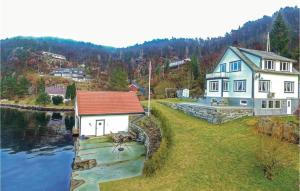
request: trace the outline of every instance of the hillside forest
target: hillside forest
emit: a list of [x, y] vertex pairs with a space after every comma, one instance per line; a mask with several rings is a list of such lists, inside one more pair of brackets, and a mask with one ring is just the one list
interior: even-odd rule
[[[1, 97], [9, 99], [16, 97], [23, 97], [37, 92], [38, 82], [42, 77], [45, 82], [45, 86], [58, 84], [71, 85], [73, 82], [67, 79], [55, 77], [49, 75], [52, 71], [58, 68], [80, 67], [85, 69], [86, 74], [91, 76], [92, 80], [86, 83], [76, 83], [76, 89], [101, 90], [117, 90], [126, 91], [129, 83], [135, 82], [142, 87], [146, 87], [148, 82], [148, 67], [150, 60], [152, 64], [152, 70], [151, 83], [153, 96], [157, 98], [164, 98], [166, 88], [190, 88], [192, 96], [197, 97], [203, 94], [205, 87], [205, 74], [213, 70], [219, 58], [228, 46], [234, 46], [262, 50], [266, 49], [267, 34], [270, 33], [271, 47], [271, 51], [293, 59], [298, 60], [299, 56], [299, 7], [285, 7], [276, 12], [271, 16], [266, 16], [254, 21], [250, 21], [245, 23], [237, 29], [232, 30], [221, 37], [217, 37], [204, 39], [200, 38], [184, 38], [156, 39], [124, 48], [117, 48], [98, 45], [90, 43], [51, 37], [26, 37], [20, 36], [1, 40]], [[170, 68], [168, 63], [189, 58], [187, 63], [175, 68]], [[64, 61], [41, 53], [44, 51], [62, 55], [66, 58]], [[15, 88], [16, 94], [12, 93], [12, 85]], [[295, 69], [299, 69], [299, 65], [294, 65]]]

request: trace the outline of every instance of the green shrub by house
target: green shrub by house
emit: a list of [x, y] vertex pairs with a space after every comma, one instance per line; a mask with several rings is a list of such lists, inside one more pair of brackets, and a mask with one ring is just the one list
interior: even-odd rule
[[151, 176], [155, 174], [157, 170], [161, 169], [165, 163], [166, 160], [168, 156], [169, 149], [171, 145], [172, 141], [172, 132], [169, 126], [169, 122], [167, 118], [163, 116], [161, 112], [154, 107], [151, 111], [153, 115], [161, 121], [161, 125], [162, 139], [160, 145], [160, 146], [157, 151], [153, 154], [149, 160], [145, 161], [143, 172], [145, 176]]
[[63, 97], [61, 96], [53, 96], [52, 99], [52, 101], [54, 105], [58, 105], [62, 103], [63, 103]]

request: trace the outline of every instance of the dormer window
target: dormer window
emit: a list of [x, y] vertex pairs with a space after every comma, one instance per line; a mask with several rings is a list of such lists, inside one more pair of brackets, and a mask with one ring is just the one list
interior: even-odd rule
[[224, 64], [220, 64], [220, 72], [226, 72], [226, 63], [222, 63]]
[[281, 62], [280, 65], [280, 71], [290, 71], [290, 64], [287, 62]]
[[264, 69], [270, 70], [274, 70], [275, 66], [274, 68], [274, 64], [273, 60], [265, 60], [264, 67]]
[[239, 60], [237, 61], [231, 62], [230, 65], [230, 71], [233, 72], [241, 71], [241, 61]]

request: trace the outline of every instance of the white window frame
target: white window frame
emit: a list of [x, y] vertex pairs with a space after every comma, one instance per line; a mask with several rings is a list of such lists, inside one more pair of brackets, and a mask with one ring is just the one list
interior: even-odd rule
[[246, 100], [240, 100], [240, 105], [245, 105], [243, 106], [248, 105], [248, 101]]
[[[269, 109], [274, 109], [274, 101], [272, 100], [268, 100], [267, 104]], [[271, 105], [273, 106], [271, 107], [270, 108], [270, 103], [273, 103]]]
[[[246, 80], [234, 80], [234, 85], [233, 83], [234, 88], [233, 86], [234, 92], [246, 92]], [[239, 90], [239, 83], [243, 84], [242, 85], [241, 87], [243, 88], [241, 90]]]
[[[280, 109], [281, 107], [281, 101], [279, 100], [275, 100], [274, 104], [275, 102], [274, 107], [275, 105], [274, 109]], [[278, 105], [275, 103], [279, 102], [279, 107], [275, 107]]]
[[294, 93], [294, 82], [292, 81], [284, 81], [284, 93]]
[[[264, 65], [264, 69], [271, 70], [275, 70], [275, 65], [273, 60], [265, 60]], [[270, 66], [272, 67], [269, 67]]]
[[[226, 72], [226, 63], [222, 63], [221, 65], [220, 63], [220, 72]], [[221, 70], [224, 69], [224, 71]]]
[[209, 81], [209, 91], [212, 92], [218, 92], [219, 90], [219, 81]]
[[290, 63], [288, 62], [280, 62], [280, 71], [290, 71]]
[[[262, 100], [261, 105], [262, 110], [263, 109], [267, 109], [268, 108], [267, 105], [267, 100]], [[266, 107], [263, 107], [263, 103], [265, 106]]]
[[236, 61], [230, 62], [230, 71], [232, 72], [236, 72], [241, 71], [241, 60]]
[[[229, 90], [229, 81], [228, 80], [224, 80], [223, 83], [223, 92], [228, 92]], [[226, 84], [226, 85], [225, 86], [225, 84]], [[226, 87], [226, 88], [225, 89], [225, 87]]]
[[[266, 92], [266, 93], [270, 92], [270, 80], [259, 80], [259, 87], [258, 91], [261, 92]], [[263, 89], [264, 86], [266, 87], [266, 90]], [[262, 84], [266, 83], [266, 85], [264, 85]]]

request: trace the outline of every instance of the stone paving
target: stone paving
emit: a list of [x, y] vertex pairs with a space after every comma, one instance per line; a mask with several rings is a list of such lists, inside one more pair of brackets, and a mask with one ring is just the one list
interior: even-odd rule
[[79, 140], [79, 146], [77, 150], [77, 155], [83, 160], [92, 159], [96, 159], [97, 165], [90, 169], [73, 171], [72, 175], [72, 179], [81, 180], [85, 182], [78, 187], [73, 190], [78, 191], [89, 191], [100, 190], [99, 183], [104, 182], [115, 180], [128, 178], [137, 176], [141, 176], [145, 158], [145, 145], [134, 142], [129, 142], [123, 147], [125, 151], [119, 152], [115, 147], [113, 143], [109, 141], [106, 137], [98, 137], [85, 140]]

